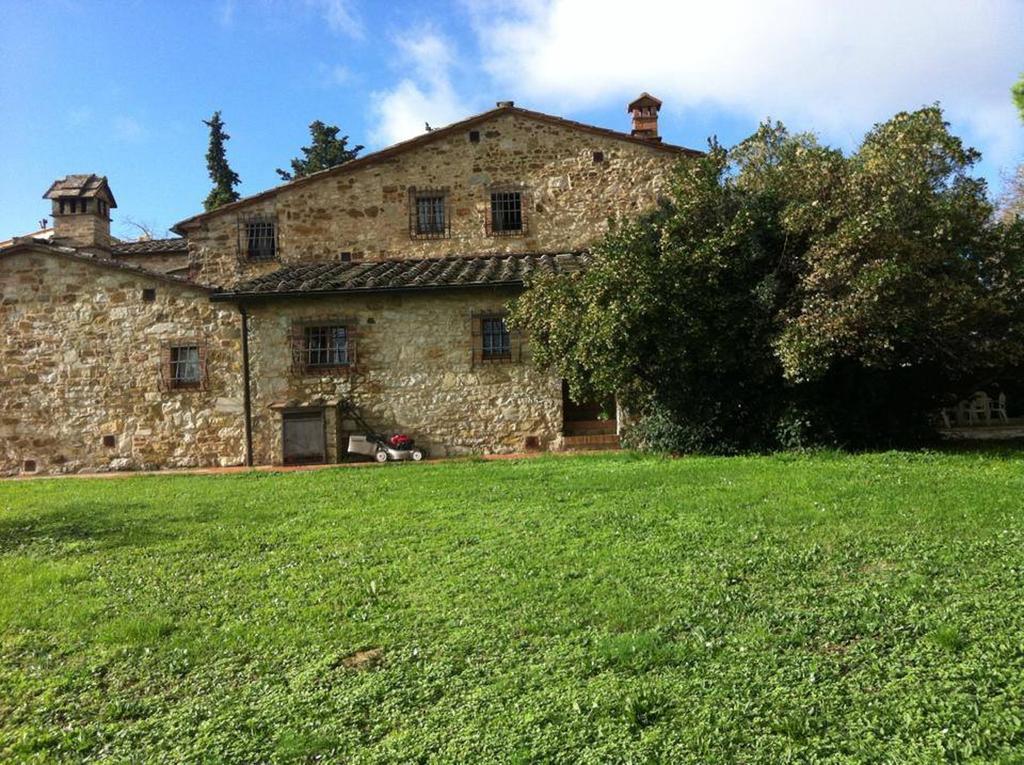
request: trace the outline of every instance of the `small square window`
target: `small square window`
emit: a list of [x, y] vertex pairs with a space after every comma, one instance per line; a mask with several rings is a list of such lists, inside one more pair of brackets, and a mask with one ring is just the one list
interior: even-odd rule
[[489, 234], [497, 236], [521, 234], [524, 230], [523, 209], [521, 191], [497, 191], [490, 194]]
[[480, 134], [478, 130], [474, 130], [469, 132], [469, 141], [472, 143], [479, 143], [480, 139]]
[[302, 366], [311, 369], [348, 366], [350, 362], [349, 332], [347, 326], [341, 325], [329, 325], [327, 326], [308, 326], [303, 329], [302, 358]]
[[202, 359], [199, 345], [183, 345], [169, 347], [169, 377], [170, 387], [175, 389], [190, 388], [197, 388], [201, 386], [202, 378]]
[[483, 317], [481, 321], [482, 351], [481, 358], [487, 360], [511, 359], [511, 337], [503, 317]]
[[242, 232], [243, 238], [241, 244], [244, 253], [249, 260], [273, 260], [277, 254], [277, 241], [276, 222], [272, 216], [262, 215], [255, 215], [245, 220]]
[[113, 435], [104, 435], [102, 439], [103, 446], [108, 448], [112, 448], [116, 446], [116, 437]]
[[37, 468], [37, 464], [35, 460], [28, 459], [23, 461], [23, 471], [27, 473], [31, 473], [36, 472]]
[[410, 233], [415, 238], [445, 238], [450, 234], [450, 228], [447, 213], [446, 194], [444, 190], [421, 190], [412, 192], [410, 203]]
[[156, 298], [156, 290], [152, 288], [146, 288], [142, 290], [142, 302], [154, 302]]
[[604, 155], [602, 151], [594, 151], [593, 154], [593, 163], [602, 163], [604, 160]]

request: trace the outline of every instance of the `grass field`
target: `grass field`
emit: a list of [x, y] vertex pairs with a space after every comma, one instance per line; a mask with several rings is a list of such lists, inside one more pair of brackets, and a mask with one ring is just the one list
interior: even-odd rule
[[627, 454], [328, 470], [310, 473], [0, 482], [0, 761], [411, 762], [1024, 762], [1024, 461], [1014, 454], [888, 454], [663, 460]]

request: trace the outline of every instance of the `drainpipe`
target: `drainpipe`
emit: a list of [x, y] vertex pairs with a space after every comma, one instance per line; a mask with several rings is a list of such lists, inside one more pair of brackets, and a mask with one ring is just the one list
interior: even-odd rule
[[249, 317], [246, 307], [240, 304], [239, 309], [241, 317], [241, 339], [243, 374], [243, 395], [245, 438], [245, 466], [253, 467], [253, 460], [252, 422], [251, 403], [251, 380], [248, 336], [249, 324]]

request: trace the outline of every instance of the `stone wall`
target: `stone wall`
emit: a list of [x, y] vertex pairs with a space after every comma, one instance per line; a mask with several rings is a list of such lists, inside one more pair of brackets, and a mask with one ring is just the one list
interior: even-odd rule
[[[653, 205], [668, 183], [671, 168], [680, 155], [663, 147], [618, 139], [536, 119], [512, 111], [475, 126], [480, 142], [470, 142], [469, 129], [364, 165], [332, 172], [317, 180], [281, 188], [268, 196], [208, 218], [185, 230], [200, 282], [226, 286], [279, 267], [281, 263], [336, 260], [342, 252], [350, 253], [353, 260], [458, 255], [504, 252], [562, 252], [583, 249], [602, 234], [611, 216], [631, 216]], [[445, 188], [451, 228], [450, 238], [420, 239], [410, 236], [410, 192], [411, 188]], [[256, 213], [273, 214], [277, 219], [279, 256], [276, 262], [248, 263], [239, 253], [239, 217]], [[494, 237], [485, 231], [492, 186], [519, 187], [524, 194], [525, 235]]]
[[[29, 251], [0, 257], [0, 475], [22, 472], [33, 463], [39, 473], [241, 464], [245, 459], [239, 317], [234, 305], [211, 304], [205, 292], [186, 285], [41, 252]], [[207, 348], [206, 390], [167, 390], [161, 375], [165, 344], [189, 338], [199, 339]], [[142, 300], [145, 287], [156, 291], [152, 303]], [[113, 436], [113, 445], [104, 445], [104, 438]]]
[[[337, 461], [344, 451], [348, 433], [357, 430], [355, 423], [338, 418], [336, 403], [349, 397], [372, 426], [384, 432], [406, 432], [433, 455], [521, 451], [528, 447], [551, 448], [560, 436], [562, 410], [560, 381], [534, 368], [528, 361], [528, 348], [514, 363], [473, 362], [472, 320], [474, 313], [500, 311], [515, 293], [509, 290], [467, 290], [274, 301], [250, 307], [250, 347], [253, 383], [254, 449], [257, 463], [281, 463], [281, 409], [327, 403], [328, 461]], [[356, 330], [356, 362], [353, 369], [315, 377], [293, 369], [291, 350], [292, 326], [312, 319], [326, 324], [342, 320]]]
[[[99, 215], [94, 212], [85, 213], [53, 213], [54, 229], [53, 239], [69, 246], [90, 248], [109, 249], [111, 242], [109, 220], [104, 216]], [[92, 205], [96, 204], [95, 200], [91, 200]]]

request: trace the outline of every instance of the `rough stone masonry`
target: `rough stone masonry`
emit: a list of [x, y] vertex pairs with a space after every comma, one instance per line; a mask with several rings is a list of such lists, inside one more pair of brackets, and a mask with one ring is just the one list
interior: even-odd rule
[[[529, 281], [515, 269], [561, 252], [561, 262], [576, 262], [615, 217], [630, 217], [654, 205], [668, 185], [673, 165], [694, 152], [660, 142], [657, 133], [658, 100], [645, 94], [631, 105], [633, 134], [584, 125], [502, 103], [489, 112], [181, 222], [174, 228], [184, 239], [132, 247], [117, 243], [109, 233], [109, 208], [116, 206], [104, 177], [70, 175], [50, 188], [55, 225], [51, 241], [15, 239], [0, 255], [0, 474], [277, 463], [300, 459], [342, 460], [346, 436], [357, 428], [338, 406], [352, 402], [375, 429], [406, 432], [437, 455], [557, 448], [576, 436], [615, 438], [614, 417], [565, 400], [560, 380], [530, 364], [529, 349], [501, 323], [505, 306]], [[242, 343], [243, 312], [249, 333]]]

